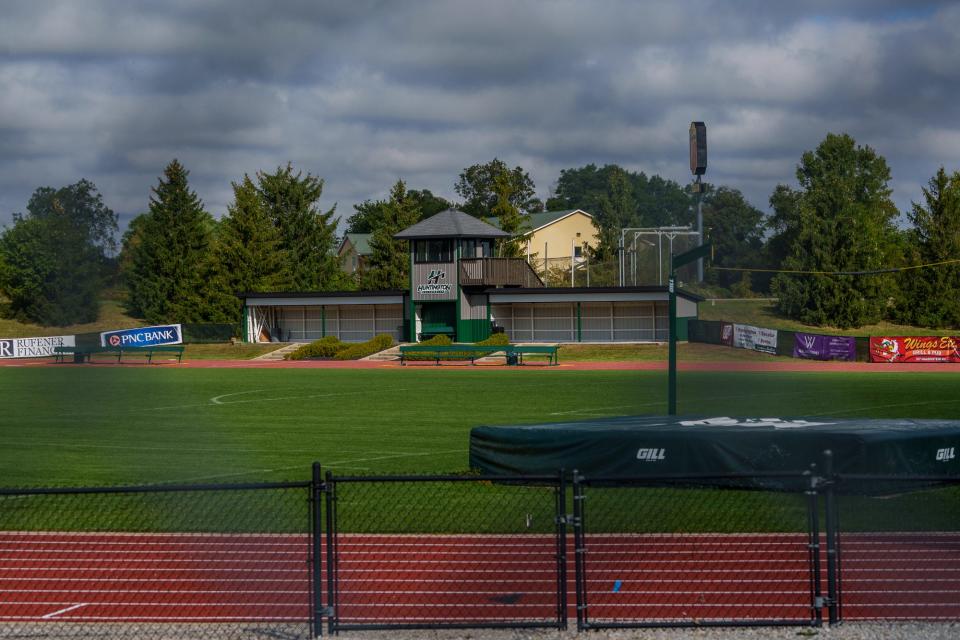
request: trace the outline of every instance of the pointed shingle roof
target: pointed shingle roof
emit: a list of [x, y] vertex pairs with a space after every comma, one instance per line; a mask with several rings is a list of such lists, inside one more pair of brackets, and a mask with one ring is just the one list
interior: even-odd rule
[[456, 209], [448, 209], [439, 213], [395, 234], [393, 238], [400, 239], [461, 238], [502, 238], [511, 237], [509, 234], [470, 215]]

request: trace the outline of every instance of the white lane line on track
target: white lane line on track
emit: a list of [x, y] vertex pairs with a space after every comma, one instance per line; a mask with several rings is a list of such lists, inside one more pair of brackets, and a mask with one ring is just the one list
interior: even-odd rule
[[50, 619], [73, 610], [86, 606], [87, 603], [79, 603], [50, 613], [42, 616], [40, 616], [44, 619]]

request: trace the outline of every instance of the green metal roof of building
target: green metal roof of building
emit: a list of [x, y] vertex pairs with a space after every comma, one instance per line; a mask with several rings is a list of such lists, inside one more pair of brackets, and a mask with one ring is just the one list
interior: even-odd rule
[[370, 241], [372, 234], [368, 233], [346, 233], [343, 240], [349, 240], [358, 256], [366, 256], [371, 254]]
[[[530, 231], [538, 229], [567, 216], [577, 211], [580, 211], [591, 217], [590, 214], [580, 209], [570, 209], [572, 210], [552, 211], [542, 212], [530, 214]], [[499, 218], [489, 218], [490, 224], [499, 228]]]

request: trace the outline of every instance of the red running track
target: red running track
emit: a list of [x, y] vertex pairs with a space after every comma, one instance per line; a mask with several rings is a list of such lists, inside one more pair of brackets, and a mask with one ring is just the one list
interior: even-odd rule
[[[93, 534], [0, 532], [0, 623], [81, 622], [248, 622], [307, 623], [311, 603], [308, 536], [299, 535], [171, 534]], [[590, 621], [675, 621], [794, 620], [801, 624], [810, 617], [806, 536], [796, 534], [592, 534], [587, 536], [587, 596]], [[341, 624], [551, 621], [556, 618], [555, 538], [547, 535], [344, 535], [339, 536], [338, 614]], [[847, 534], [842, 537], [844, 616], [846, 620], [891, 619], [960, 620], [960, 534], [888, 534]], [[568, 547], [569, 616], [575, 615], [573, 549]]]

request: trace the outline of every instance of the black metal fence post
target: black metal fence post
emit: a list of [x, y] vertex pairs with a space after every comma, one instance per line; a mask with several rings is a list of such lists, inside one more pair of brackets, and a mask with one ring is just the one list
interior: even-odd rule
[[577, 632], [586, 630], [588, 624], [587, 611], [587, 583], [585, 563], [584, 515], [583, 504], [584, 496], [583, 491], [582, 478], [575, 469], [572, 477], [573, 487], [573, 512], [576, 594], [577, 620]]
[[839, 615], [838, 574], [839, 570], [837, 536], [837, 518], [835, 488], [835, 480], [832, 451], [826, 450], [824, 454], [825, 496], [825, 512], [827, 575], [828, 594], [827, 596], [828, 616], [830, 626], [840, 622]]
[[556, 490], [556, 504], [557, 568], [557, 606], [558, 628], [562, 630], [567, 630], [567, 602], [568, 598], [567, 585], [567, 563], [566, 544], [568, 519], [566, 509], [567, 490], [566, 485], [566, 474], [562, 468], [558, 476], [558, 484]]
[[322, 513], [321, 496], [323, 488], [320, 462], [314, 462], [312, 466], [311, 497], [311, 525], [310, 529], [312, 541], [312, 576], [311, 585], [313, 598], [312, 607], [312, 620], [313, 634], [316, 639], [323, 636], [323, 600], [322, 596], [323, 588], [322, 572], [323, 568], [322, 557], [323, 552], [322, 543], [322, 537], [324, 529]]
[[332, 472], [328, 470], [326, 474], [325, 492], [326, 504], [326, 551], [327, 557], [328, 631], [332, 634], [336, 632], [338, 604], [336, 591], [337, 577], [336, 534], [336, 515], [335, 496], [336, 486]]
[[808, 499], [809, 540], [811, 575], [810, 576], [812, 619], [813, 624], [818, 627], [822, 627], [822, 609], [824, 604], [822, 596], [821, 575], [820, 540], [819, 507], [819, 485], [821, 481], [817, 474], [817, 466], [813, 464], [810, 471], [810, 483], [809, 488], [806, 492]]

